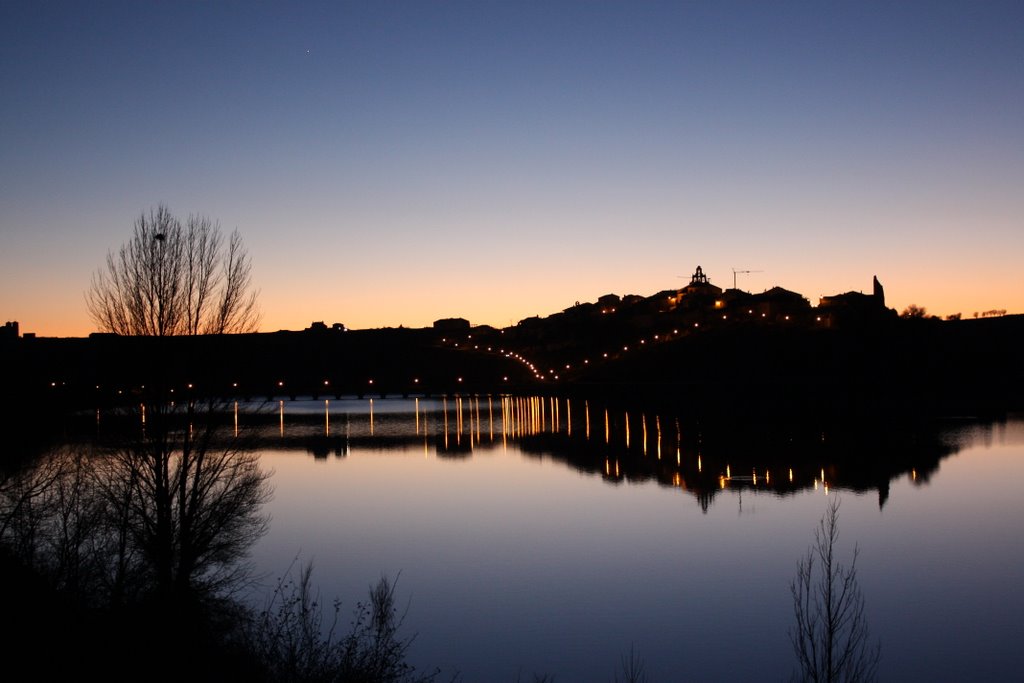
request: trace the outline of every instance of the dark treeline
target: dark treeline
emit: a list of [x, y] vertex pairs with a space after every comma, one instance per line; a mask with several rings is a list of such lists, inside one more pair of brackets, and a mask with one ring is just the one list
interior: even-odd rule
[[674, 330], [625, 322], [605, 324], [601, 336], [559, 320], [499, 330], [484, 327], [444, 334], [431, 329], [331, 330], [169, 338], [98, 336], [82, 339], [4, 339], [0, 351], [9, 369], [4, 402], [12, 405], [24, 399], [46, 399], [78, 409], [129, 403], [147, 387], [184, 396], [213, 396], [249, 398], [358, 395], [548, 393], [673, 406], [712, 417], [736, 414], [786, 413], [810, 409], [822, 414], [905, 412], [911, 408], [922, 414], [996, 413], [1021, 407], [1024, 378], [1024, 315], [959, 321], [895, 318], [836, 329], [794, 324], [707, 325]]
[[0, 350], [10, 370], [8, 387], [24, 396], [58, 399], [80, 407], [121, 403], [144, 387], [184, 395], [251, 397], [317, 395], [429, 392], [438, 393], [489, 388], [524, 380], [526, 374], [497, 356], [478, 358], [436, 344], [433, 330], [389, 329], [385, 330], [284, 332], [259, 334], [164, 337], [124, 337], [113, 335], [95, 335], [84, 339], [24, 338], [3, 340]]
[[647, 405], [723, 423], [738, 417], [849, 416], [995, 414], [1024, 407], [1024, 353], [1024, 315], [999, 318], [957, 321], [891, 317], [865, 324], [823, 328], [814, 323], [706, 322], [697, 327], [666, 324], [643, 327], [599, 320], [609, 335], [595, 333], [593, 320], [576, 323], [561, 320], [536, 323], [532, 329], [508, 331], [504, 339], [546, 377], [542, 385], [558, 387], [558, 393], [620, 402], [625, 406]]

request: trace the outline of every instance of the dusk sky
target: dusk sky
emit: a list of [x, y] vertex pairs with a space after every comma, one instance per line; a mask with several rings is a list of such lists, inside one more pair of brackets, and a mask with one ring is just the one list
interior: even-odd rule
[[253, 260], [265, 331], [305, 328], [315, 319], [354, 327], [421, 326], [452, 315], [500, 327], [610, 293], [647, 295], [684, 284], [698, 263], [718, 286], [732, 286], [732, 269], [762, 271], [737, 276], [739, 287], [757, 292], [778, 285], [809, 297], [870, 289], [873, 274], [884, 283], [890, 308], [918, 304], [939, 315], [1000, 309], [1024, 313], [1024, 2], [293, 2], [2, 2], [0, 6], [0, 317], [44, 336], [81, 336], [95, 330], [83, 300], [93, 272], [130, 236], [135, 217], [162, 202], [182, 218], [198, 212], [242, 233]]

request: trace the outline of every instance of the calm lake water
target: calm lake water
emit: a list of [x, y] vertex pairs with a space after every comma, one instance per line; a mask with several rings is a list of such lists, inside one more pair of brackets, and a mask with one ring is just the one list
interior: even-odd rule
[[[409, 658], [419, 668], [461, 672], [464, 682], [531, 680], [536, 672], [564, 681], [611, 681], [631, 648], [644, 660], [650, 681], [787, 680], [796, 665], [787, 632], [794, 619], [789, 584], [831, 496], [840, 496], [840, 555], [846, 563], [859, 545], [857, 565], [872, 635], [882, 642], [882, 680], [1006, 680], [1020, 677], [1019, 642], [1024, 633], [1024, 494], [1024, 421], [1018, 418], [987, 424], [961, 420], [903, 430], [865, 428], [778, 429], [742, 424], [708, 427], [671, 416], [611, 410], [584, 402], [548, 399], [350, 400], [288, 401], [271, 407], [252, 428], [263, 435], [262, 466], [273, 471], [270, 532], [255, 547], [253, 559], [268, 583], [296, 560], [312, 560], [321, 595], [343, 600], [342, 622], [379, 576], [397, 577], [407, 636], [416, 634]], [[253, 421], [242, 412], [241, 429]]]

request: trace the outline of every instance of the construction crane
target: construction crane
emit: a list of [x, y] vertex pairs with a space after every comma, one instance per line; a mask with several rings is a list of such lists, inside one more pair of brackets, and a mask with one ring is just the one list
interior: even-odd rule
[[737, 274], [761, 273], [765, 271], [759, 270], [738, 270], [734, 268], [732, 269], [734, 282], [733, 283], [733, 289], [737, 289]]

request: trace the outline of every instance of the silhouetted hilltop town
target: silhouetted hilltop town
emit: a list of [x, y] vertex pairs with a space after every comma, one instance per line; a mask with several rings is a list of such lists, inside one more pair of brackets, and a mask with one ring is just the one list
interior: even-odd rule
[[99, 333], [76, 339], [45, 338], [19, 332], [18, 322], [8, 322], [0, 331], [0, 349], [17, 393], [61, 397], [77, 405], [118, 402], [142, 391], [241, 397], [541, 392], [687, 404], [704, 411], [798, 410], [807, 404], [821, 409], [859, 412], [888, 409], [893, 401], [943, 412], [1019, 406], [1024, 367], [1019, 349], [1024, 347], [1024, 315], [958, 320], [901, 316], [886, 306], [884, 288], [875, 276], [870, 293], [848, 292], [822, 297], [815, 306], [799, 293], [776, 286], [759, 294], [716, 286], [699, 265], [686, 286], [646, 296], [608, 294], [591, 303], [578, 303], [546, 317], [530, 317], [502, 330], [455, 317], [437, 320], [432, 327], [350, 330], [340, 323], [314, 322], [304, 331], [185, 337], [125, 337]]

